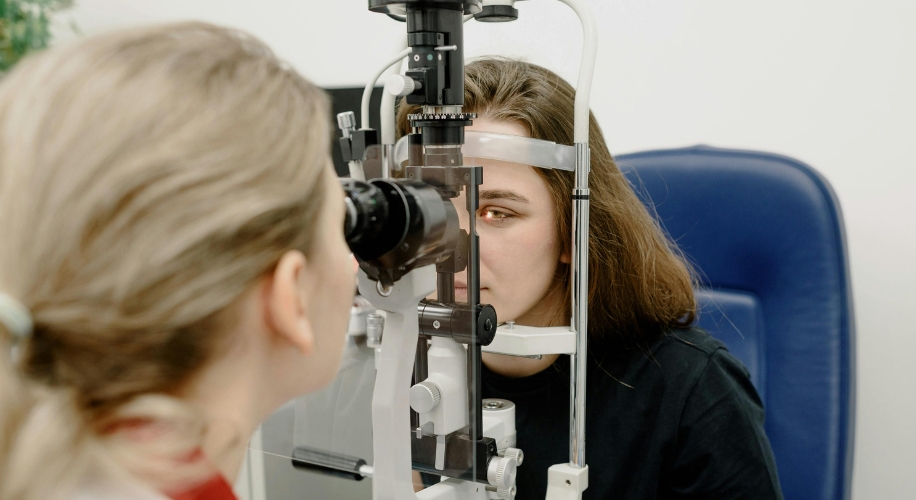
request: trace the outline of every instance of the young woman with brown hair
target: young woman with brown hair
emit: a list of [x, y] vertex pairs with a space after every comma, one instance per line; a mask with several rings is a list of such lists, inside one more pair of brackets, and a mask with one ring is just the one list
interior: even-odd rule
[[[743, 366], [719, 342], [692, 325], [697, 313], [690, 267], [634, 193], [611, 156], [596, 120], [591, 116], [589, 339], [586, 426], [589, 483], [585, 499], [717, 498], [782, 498], [775, 463], [764, 431], [762, 405]], [[535, 326], [569, 325], [572, 172], [486, 159], [474, 159], [470, 162], [485, 166], [477, 224], [481, 249], [481, 302], [494, 305], [500, 321]], [[518, 498], [534, 499], [546, 496], [548, 466], [568, 461], [569, 417], [569, 358], [554, 355], [531, 359], [484, 353], [483, 396], [508, 399], [517, 404], [517, 444], [525, 453], [525, 462], [517, 471]], [[470, 131], [520, 136], [572, 145], [574, 89], [557, 75], [539, 66], [506, 59], [486, 59], [467, 64], [464, 111], [479, 114]], [[397, 116], [401, 134], [409, 132], [408, 114], [417, 109], [402, 105]], [[460, 299], [464, 292], [460, 281], [455, 292]]]
[[263, 43], [243, 33], [199, 22], [133, 30], [94, 37], [26, 59], [0, 84], [0, 496], [1, 500], [233, 498], [229, 483], [236, 478], [250, 434], [262, 420], [285, 401], [329, 383], [339, 365], [354, 288], [355, 268], [342, 234], [344, 200], [329, 160], [329, 107], [325, 94], [277, 59]]

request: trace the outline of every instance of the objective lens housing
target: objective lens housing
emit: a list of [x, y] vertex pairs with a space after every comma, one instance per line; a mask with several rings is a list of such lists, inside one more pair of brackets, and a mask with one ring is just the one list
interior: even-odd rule
[[390, 286], [401, 277], [414, 268], [436, 263], [447, 257], [457, 244], [460, 231], [457, 212], [451, 201], [434, 187], [418, 181], [379, 179], [366, 182], [342, 178], [341, 182], [345, 192], [347, 208], [344, 230], [347, 243], [368, 276], [386, 286]]

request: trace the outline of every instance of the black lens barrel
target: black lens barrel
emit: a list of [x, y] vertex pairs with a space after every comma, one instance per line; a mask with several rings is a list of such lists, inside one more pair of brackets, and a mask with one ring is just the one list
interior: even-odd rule
[[351, 247], [363, 241], [373, 241], [384, 228], [382, 221], [389, 221], [389, 204], [383, 192], [375, 186], [369, 183], [356, 181], [348, 179], [341, 180], [346, 196], [346, 207], [345, 236]]
[[368, 275], [388, 286], [414, 268], [435, 263], [444, 258], [455, 248], [460, 233], [457, 212], [452, 202], [433, 186], [418, 181], [378, 179], [366, 182], [343, 179], [342, 183], [347, 199], [347, 216], [345, 224], [345, 235], [349, 246]]

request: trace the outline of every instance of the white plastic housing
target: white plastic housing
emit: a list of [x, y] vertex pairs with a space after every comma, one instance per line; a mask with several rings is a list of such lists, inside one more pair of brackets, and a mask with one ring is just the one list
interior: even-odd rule
[[[515, 405], [511, 401], [496, 399], [484, 399], [482, 402], [483, 424], [483, 435], [496, 440], [497, 450], [501, 453], [507, 448], [516, 446], [517, 438], [515, 423]], [[499, 407], [494, 407], [497, 405], [502, 405]]]
[[580, 468], [567, 463], [568, 464], [559, 464], [552, 466], [548, 469], [548, 487], [546, 496], [546, 500], [581, 500], [583, 492], [588, 488], [588, 465]]
[[433, 424], [433, 433], [440, 435], [446, 435], [468, 426], [467, 365], [467, 352], [462, 345], [449, 338], [433, 337], [428, 352], [428, 362], [429, 370], [428, 377], [425, 382], [433, 384], [438, 388], [440, 399], [430, 412], [420, 413], [420, 426], [430, 422]]
[[374, 451], [373, 500], [403, 500], [415, 498], [411, 471], [410, 420], [408, 411], [410, 382], [413, 371], [414, 356], [403, 354], [415, 352], [419, 333], [417, 303], [436, 289], [436, 266], [427, 266], [412, 271], [403, 277], [384, 296], [378, 291], [377, 282], [370, 280], [363, 271], [359, 273], [359, 293], [380, 310], [387, 311], [386, 321], [381, 350], [377, 360], [378, 366], [372, 405], [373, 447]]

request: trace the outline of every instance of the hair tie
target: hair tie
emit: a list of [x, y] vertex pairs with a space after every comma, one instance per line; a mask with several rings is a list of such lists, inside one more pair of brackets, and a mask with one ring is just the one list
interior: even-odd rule
[[31, 336], [33, 329], [33, 320], [29, 309], [20, 302], [9, 295], [5, 293], [0, 293], [0, 324], [4, 325], [8, 331], [12, 334], [15, 340], [20, 340]]

